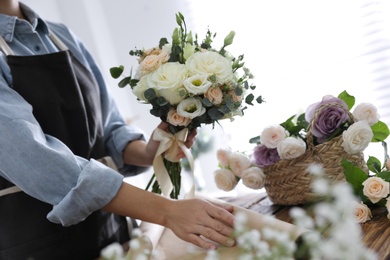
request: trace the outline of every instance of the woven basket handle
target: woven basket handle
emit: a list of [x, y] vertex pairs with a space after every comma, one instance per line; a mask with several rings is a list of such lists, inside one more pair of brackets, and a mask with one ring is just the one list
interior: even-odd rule
[[313, 150], [315, 145], [314, 144], [314, 138], [312, 133], [312, 129], [315, 122], [323, 109], [328, 108], [326, 107], [336, 106], [343, 109], [348, 115], [349, 119], [348, 121], [350, 124], [354, 123], [354, 118], [350, 111], [347, 108], [336, 102], [330, 102], [332, 103], [328, 103], [321, 106], [316, 110], [314, 115], [308, 127], [307, 134], [307, 141], [308, 149]]

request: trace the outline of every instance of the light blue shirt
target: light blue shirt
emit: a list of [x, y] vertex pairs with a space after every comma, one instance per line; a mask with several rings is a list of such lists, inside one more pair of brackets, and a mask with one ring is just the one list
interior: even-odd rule
[[[142, 172], [146, 168], [125, 165], [122, 158], [122, 153], [126, 145], [133, 140], [145, 139], [143, 133], [138, 129], [125, 123], [114, 101], [108, 91], [98, 67], [85, 47], [80, 41], [68, 28], [63, 25], [43, 21], [29, 8], [21, 4], [27, 18], [30, 22], [13, 17], [0, 14], [0, 33], [13, 51], [14, 55], [23, 56], [49, 53], [58, 51], [57, 47], [53, 44], [48, 36], [48, 27], [64, 42], [76, 58], [92, 72], [100, 86], [106, 149], [120, 170], [120, 174], [93, 159], [89, 160], [76, 156], [59, 140], [43, 133], [32, 113], [32, 108], [13, 88], [11, 73], [4, 53], [0, 51], [0, 175], [16, 185], [28, 194], [38, 199], [53, 205], [53, 209], [47, 216], [50, 221], [66, 226], [74, 224], [83, 220], [94, 211], [100, 209], [113, 199], [123, 181], [123, 175], [134, 175]], [[1, 212], [8, 210], [1, 208]]]

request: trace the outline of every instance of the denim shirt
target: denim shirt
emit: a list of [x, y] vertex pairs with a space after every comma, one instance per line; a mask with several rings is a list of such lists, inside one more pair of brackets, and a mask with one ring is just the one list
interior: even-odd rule
[[[95, 77], [99, 85], [101, 96], [106, 149], [120, 170], [120, 174], [93, 159], [89, 160], [76, 156], [59, 140], [43, 133], [32, 113], [32, 108], [13, 88], [11, 73], [4, 53], [0, 52], [0, 175], [13, 183], [31, 196], [53, 205], [53, 209], [47, 216], [50, 221], [66, 226], [78, 223], [94, 211], [100, 209], [113, 199], [121, 185], [123, 180], [123, 175], [134, 175], [145, 170], [145, 167], [139, 167], [123, 164], [122, 153], [126, 145], [133, 140], [145, 140], [144, 135], [140, 130], [125, 123], [113, 99], [108, 91], [98, 67], [85, 47], [75, 35], [64, 25], [56, 23], [45, 22], [29, 8], [21, 3], [24, 14], [29, 22], [10, 16], [0, 14], [0, 33], [16, 56], [37, 55], [58, 52], [57, 48], [48, 37], [48, 27], [64, 42], [73, 54]], [[8, 209], [0, 209], [1, 212]]]

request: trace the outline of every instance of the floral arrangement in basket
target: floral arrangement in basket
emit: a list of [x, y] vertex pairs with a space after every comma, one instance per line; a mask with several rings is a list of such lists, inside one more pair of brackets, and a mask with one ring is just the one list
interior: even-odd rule
[[351, 111], [356, 102], [354, 97], [344, 91], [336, 97], [329, 95], [323, 97], [321, 101], [310, 105], [303, 114], [291, 117], [281, 124], [269, 126], [262, 131], [260, 135], [250, 140], [251, 143], [256, 143], [253, 154], [253, 159], [256, 165], [261, 168], [266, 176], [264, 186], [271, 200], [276, 204], [293, 205], [310, 202], [315, 198], [310, 188], [312, 177], [307, 170], [308, 164], [319, 163], [324, 167], [326, 177], [335, 182], [345, 180], [342, 160], [348, 161], [363, 172], [367, 177], [368, 171], [363, 152], [371, 142], [380, 142], [385, 140], [389, 134], [389, 130], [386, 124], [379, 120], [377, 109], [372, 103], [360, 103]]
[[[211, 47], [216, 35], [208, 30], [204, 39], [200, 41], [197, 34], [193, 36], [192, 32], [187, 30], [185, 19], [181, 13], [176, 13], [176, 21], [179, 27], [175, 28], [170, 42], [167, 38], [161, 38], [159, 44], [149, 49], [139, 49], [131, 50], [129, 54], [138, 58], [139, 66], [137, 72], [133, 75], [126, 76], [117, 84], [121, 87], [130, 86], [137, 99], [152, 106], [150, 113], [168, 124], [170, 134], [167, 138], [165, 132], [152, 135], [154, 139], [160, 141], [160, 146], [153, 164], [155, 172], [147, 188], [151, 187], [151, 191], [177, 198], [180, 192], [180, 178], [181, 168], [180, 159], [177, 155], [178, 151], [183, 150], [188, 160], [191, 155], [183, 144], [188, 132], [204, 124], [214, 124], [220, 120], [227, 118], [233, 119], [234, 116], [242, 116], [247, 104], [252, 106], [255, 98], [252, 92], [256, 87], [248, 81], [254, 78], [249, 69], [244, 66], [244, 56], [233, 57], [225, 48], [232, 44], [235, 32], [230, 32], [225, 38], [221, 48]], [[117, 78], [123, 75], [124, 66], [110, 68], [112, 77]], [[261, 96], [255, 99], [259, 103], [263, 102]]]

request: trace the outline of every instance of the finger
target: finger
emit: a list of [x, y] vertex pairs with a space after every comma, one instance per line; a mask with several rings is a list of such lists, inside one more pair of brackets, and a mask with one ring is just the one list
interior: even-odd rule
[[217, 249], [217, 245], [215, 245], [215, 244], [205, 240], [199, 236], [195, 234], [190, 234], [187, 242], [189, 242], [198, 246], [204, 249], [209, 250], [215, 250]]
[[[231, 235], [224, 235], [212, 228], [206, 227], [201, 227], [201, 231], [199, 233], [202, 239], [203, 236], [206, 239], [219, 244], [222, 245], [229, 247], [231, 247], [235, 245], [235, 241], [229, 236]], [[207, 242], [206, 240], [204, 241]]]
[[222, 203], [211, 201], [209, 202], [216, 206], [220, 207], [226, 210], [231, 213], [235, 212], [234, 211], [234, 207], [233, 206], [228, 204]]
[[227, 210], [227, 209], [231, 208], [227, 206], [225, 210], [225, 207], [213, 206], [214, 207], [209, 208], [207, 212], [208, 212], [209, 215], [215, 219], [219, 220], [230, 225], [232, 228], [234, 224], [234, 215], [231, 213], [233, 210], [231, 212]]

